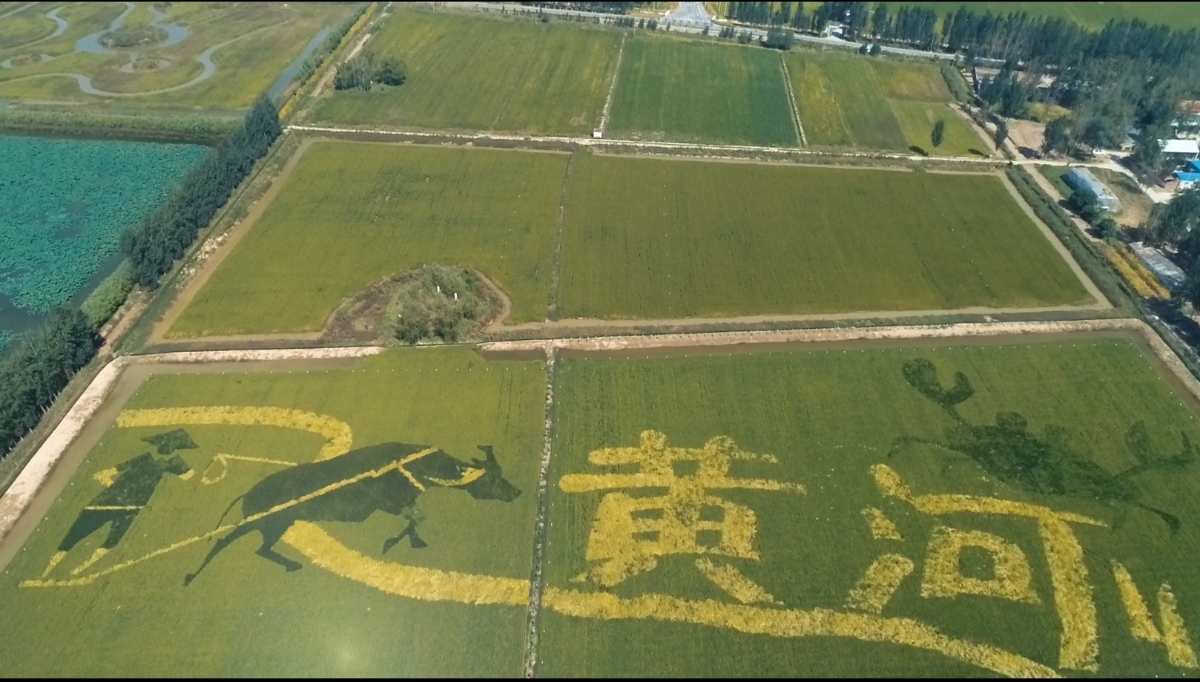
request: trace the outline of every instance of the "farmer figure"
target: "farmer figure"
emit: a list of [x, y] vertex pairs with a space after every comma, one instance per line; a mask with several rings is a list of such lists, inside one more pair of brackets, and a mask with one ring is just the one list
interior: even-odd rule
[[111, 524], [105, 541], [89, 559], [72, 571], [72, 575], [77, 575], [98, 561], [118, 544], [139, 514], [147, 505], [161, 479], [169, 472], [187, 481], [194, 473], [182, 457], [171, 453], [177, 449], [191, 449], [197, 447], [182, 429], [145, 439], [158, 447], [158, 453], [171, 455], [159, 458], [148, 452], [96, 474], [95, 478], [104, 488], [81, 512], [69, 530], [43, 573], [43, 579], [55, 568], [76, 545], [107, 524]]
[[[805, 492], [801, 485], [756, 479], [738, 479], [729, 477], [731, 459], [777, 462], [774, 457], [743, 452], [727, 437], [714, 438], [698, 449], [667, 447], [665, 434], [644, 430], [639, 447], [602, 449], [589, 453], [589, 462], [598, 465], [639, 465], [636, 473], [572, 474], [562, 477], [559, 488], [568, 493], [621, 489], [644, 489], [665, 490], [665, 494], [631, 495], [621, 492], [609, 492], [601, 499], [589, 539], [586, 560], [597, 563], [593, 569], [577, 577], [576, 581], [590, 580], [608, 589], [635, 575], [656, 568], [659, 557], [670, 555], [709, 555], [756, 560], [760, 557], [753, 545], [757, 519], [752, 509], [710, 494], [709, 490], [734, 489]], [[720, 585], [722, 581], [710, 574], [714, 572], [724, 576], [737, 569], [726, 566], [715, 568], [709, 559], [697, 559], [698, 568]]]

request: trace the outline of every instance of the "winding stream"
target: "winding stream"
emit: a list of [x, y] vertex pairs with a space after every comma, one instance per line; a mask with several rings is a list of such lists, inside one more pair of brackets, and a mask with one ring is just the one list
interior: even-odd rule
[[[218, 49], [278, 25], [279, 24], [259, 28], [208, 48], [195, 58], [203, 68], [201, 73], [183, 84], [154, 90], [131, 92], [112, 92], [96, 88], [89, 76], [72, 72], [41, 73], [5, 81], [10, 83], [29, 79], [49, 77], [66, 77], [75, 79], [83, 94], [105, 97], [129, 97], [161, 94], [181, 90], [195, 85], [212, 77], [218, 68], [211, 58]], [[75, 45], [75, 53], [102, 54], [131, 54], [131, 63], [137, 54], [135, 49], [107, 49], [99, 42], [102, 36], [123, 26], [124, 21], [136, 7], [136, 3], [125, 1], [126, 8], [105, 30], [93, 33], [78, 40]], [[167, 33], [167, 39], [153, 47], [168, 47], [178, 44], [189, 36], [189, 29], [176, 23], [163, 24], [166, 14], [151, 6], [153, 19], [150, 25], [163, 30]], [[285, 71], [272, 87], [271, 92], [282, 91], [301, 68], [305, 59], [312, 53], [328, 33], [330, 29], [321, 29], [301, 55]], [[58, 12], [67, 6], [62, 6], [45, 14], [57, 23], [56, 31], [52, 35], [12, 49], [20, 49], [62, 35], [68, 28], [68, 22], [58, 17]], [[0, 68], [14, 69], [11, 58], [0, 62]], [[55, 58], [44, 54], [40, 56], [43, 64]]]

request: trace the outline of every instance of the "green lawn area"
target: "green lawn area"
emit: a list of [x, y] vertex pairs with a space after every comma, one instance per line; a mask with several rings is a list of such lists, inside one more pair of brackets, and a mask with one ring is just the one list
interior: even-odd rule
[[[917, 146], [923, 153], [958, 156], [982, 155], [986, 147], [963, 116], [947, 106], [952, 97], [938, 68], [931, 64], [847, 55], [794, 51], [785, 55], [802, 123], [809, 145], [821, 147], [851, 146], [867, 149], [908, 151]], [[945, 139], [941, 146], [933, 148], [930, 138], [933, 126], [940, 119], [946, 122]]]
[[900, 5], [918, 5], [934, 8], [941, 17], [955, 12], [962, 5], [977, 13], [988, 12], [999, 16], [1017, 12], [1025, 12], [1033, 17], [1050, 17], [1072, 20], [1090, 30], [1099, 31], [1111, 20], [1124, 21], [1138, 19], [1151, 25], [1162, 24], [1181, 30], [1200, 28], [1200, 7], [1189, 3], [1173, 2], [901, 2]]
[[484, 14], [470, 15], [409, 10], [398, 8], [366, 47], [382, 57], [399, 57], [408, 64], [408, 79], [402, 87], [379, 87], [370, 92], [337, 92], [315, 112], [317, 122], [356, 125], [382, 124], [421, 128], [508, 131], [586, 135], [598, 125], [616, 66], [621, 33], [605, 30], [587, 30], [568, 25], [535, 23], [531, 20], [509, 20]]
[[[466, 349], [397, 350], [347, 366], [314, 365], [265, 370], [260, 365], [214, 373], [162, 373], [150, 377], [129, 401], [117, 424], [108, 429], [0, 578], [0, 632], [6, 641], [5, 672], [12, 676], [158, 676], [275, 677], [520, 676], [525, 638], [526, 608], [442, 603], [396, 597], [344, 576], [339, 564], [316, 565], [285, 539], [274, 550], [303, 567], [291, 572], [255, 553], [261, 542], [258, 532], [231, 543], [185, 587], [184, 576], [195, 571], [215, 542], [209, 539], [182, 545], [123, 568], [115, 568], [214, 529], [229, 506], [226, 524], [242, 520], [237, 498], [268, 476], [314, 460], [329, 440], [308, 431], [322, 419], [350, 430], [349, 457], [358, 449], [390, 442], [433, 445], [464, 463], [483, 456], [475, 446], [491, 444], [503, 477], [523, 492], [513, 500], [473, 499], [467, 491], [435, 486], [420, 475], [419, 462], [407, 466], [429, 488], [419, 495], [421, 549], [402, 542], [383, 554], [381, 544], [404, 528], [407, 520], [378, 511], [362, 522], [320, 520], [320, 527], [342, 546], [385, 567], [403, 564], [529, 581], [539, 461], [542, 453], [545, 373], [538, 361], [486, 361]], [[194, 473], [185, 479], [165, 474], [128, 532], [106, 556], [73, 576], [93, 582], [66, 586], [21, 586], [39, 578], [75, 522], [105, 489], [100, 479], [114, 481], [108, 491], [128, 489], [128, 479], [108, 470], [154, 449], [145, 440], [181, 428], [195, 447], [157, 456], [161, 462], [178, 455]], [[273, 425], [192, 424], [180, 415], [161, 417], [157, 426], [142, 425], [136, 410], [227, 406], [299, 410], [313, 415], [265, 422]], [[90, 558], [108, 534], [103, 528], [72, 548], [46, 578], [63, 581]]]
[[[1156, 467], [1120, 479], [1133, 500], [1179, 517], [1178, 533], [1146, 509], [1090, 492], [1140, 461], [1125, 443], [1132, 424], [1143, 423], [1151, 462], [1180, 453], [1181, 432], [1196, 443], [1200, 424], [1135, 344], [1115, 338], [1079, 337], [1055, 342], [951, 345], [904, 349], [852, 346], [759, 353], [688, 348], [688, 356], [564, 357], [556, 365], [556, 423], [550, 487], [547, 599], [539, 647], [540, 673], [549, 676], [880, 676], [935, 677], [985, 674], [1000, 650], [1071, 677], [1090, 667], [1103, 676], [1176, 676], [1195, 672], [1186, 667], [1200, 623], [1200, 578], [1193, 565], [1200, 542], [1200, 462], [1172, 472]], [[665, 434], [667, 448], [699, 449], [715, 437], [728, 436], [741, 452], [774, 456], [778, 463], [744, 454], [729, 457], [728, 478], [804, 485], [804, 494], [784, 489], [731, 489], [722, 476], [700, 478], [694, 453], [638, 447], [646, 429]], [[1161, 584], [1176, 599], [1175, 666], [1168, 663], [1166, 646], [1137, 640], [1113, 562], [1120, 562], [1153, 623], [1159, 623]], [[956, 406], [956, 419], [905, 381], [904, 366], [921, 358], [931, 363], [944, 390], [961, 371], [975, 394]], [[1056, 494], [1049, 479], [1023, 481], [1008, 464], [1034, 450], [1051, 458], [1046, 464], [1024, 463], [1040, 472], [1059, 472], [1074, 494]], [[1040, 514], [1069, 512], [1095, 521], [1062, 523], [1053, 537], [1030, 518], [1012, 515], [1031, 509]], [[936, 632], [959, 642], [996, 648], [954, 659], [940, 652]], [[638, 480], [639, 458], [654, 464], [669, 456], [666, 475]], [[705, 479], [702, 507], [681, 506], [696, 489], [671, 483]], [[877, 484], [885, 466], [916, 498]], [[603, 525], [621, 519], [629, 499], [640, 505], [629, 526]], [[1065, 567], [1073, 571], [1070, 585], [1050, 572]], [[901, 436], [929, 441], [893, 449]], [[894, 641], [903, 632], [912, 636], [900, 645], [859, 640]], [[967, 451], [973, 437], [992, 442]], [[720, 441], [707, 457], [722, 457]]]
[[[55, 59], [44, 63], [33, 63], [0, 70], [0, 98], [73, 101], [123, 108], [165, 108], [227, 111], [248, 108], [258, 96], [267, 90], [321, 28], [337, 26], [349, 13], [351, 8], [330, 3], [244, 3], [233, 5], [214, 3], [175, 3], [164, 7], [165, 22], [185, 25], [190, 32], [183, 41], [171, 46], [151, 46], [137, 53], [143, 57], [166, 61], [167, 67], [148, 71], [120, 70], [131, 62], [127, 55], [95, 54], [74, 51], [76, 43], [85, 36], [105, 29], [125, 8], [117, 3], [79, 3], [65, 6], [57, 15], [70, 25], [62, 35], [28, 46], [8, 38], [10, 27], [35, 17], [51, 28], [55, 24], [44, 16], [47, 8], [39, 4], [0, 21], [0, 61], [28, 53], [47, 54]], [[185, 84], [202, 74], [201, 54], [221, 44], [211, 56], [217, 70], [210, 78], [178, 90], [141, 95]], [[144, 2], [126, 17], [125, 27], [147, 26], [153, 18]], [[84, 93], [72, 73], [87, 77], [97, 90], [134, 96], [103, 97]]]
[[1039, 172], [1051, 182], [1064, 198], [1069, 197], [1073, 191], [1065, 182], [1061, 177], [1072, 169], [1067, 166], [1045, 165], [1038, 165], [1037, 168]]
[[702, 41], [655, 36], [634, 35], [626, 43], [611, 112], [610, 137], [737, 144], [796, 146], [798, 142], [778, 55], [776, 51], [732, 45], [720, 45]]
[[305, 152], [270, 206], [171, 328], [169, 336], [179, 337], [319, 330], [341, 301], [387, 276], [432, 263], [468, 265], [481, 271], [509, 293], [514, 303], [510, 319], [515, 323], [545, 319], [554, 239], [558, 229], [560, 193], [568, 156], [560, 153], [462, 149], [317, 140]]
[[560, 304], [564, 317], [649, 318], [939, 309], [973, 307], [1034, 307], [1090, 302], [1084, 287], [996, 176], [943, 174], [584, 156], [577, 160], [572, 172], [564, 236]]

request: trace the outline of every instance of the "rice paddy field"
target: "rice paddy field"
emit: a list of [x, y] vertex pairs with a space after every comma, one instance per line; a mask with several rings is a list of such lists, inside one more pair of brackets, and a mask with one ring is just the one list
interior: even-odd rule
[[[119, 108], [159, 108], [228, 111], [248, 108], [302, 53], [318, 32], [341, 22], [351, 8], [330, 3], [174, 3], [160, 7], [151, 3], [37, 3], [0, 19], [0, 99], [79, 102]], [[104, 40], [118, 30], [156, 32], [160, 39], [134, 48], [105, 47]]]
[[519, 322], [544, 319], [548, 298], [554, 238], [558, 229], [560, 194], [569, 155], [559, 153], [453, 149], [433, 147], [339, 142], [315, 140], [303, 153], [293, 171], [276, 181], [284, 183], [282, 190], [169, 331], [169, 336], [182, 337], [320, 330], [341, 300], [386, 277], [430, 263], [470, 265], [488, 276], [508, 292], [513, 301], [512, 319]]
[[546, 320], [563, 201], [558, 309], [563, 317], [642, 319], [963, 309], [1037, 308], [1094, 302], [1078, 277], [996, 176], [644, 159], [603, 155], [463, 149], [316, 140], [281, 182], [281, 190], [166, 333], [171, 338], [319, 331], [340, 302], [386, 277], [431, 263], [466, 265], [481, 271], [507, 292], [513, 304], [507, 325]]
[[0, 351], [5, 344], [4, 338], [37, 325], [55, 306], [81, 301], [105, 274], [117, 267], [121, 234], [164, 200], [175, 183], [209, 151], [197, 145], [61, 139], [0, 135], [0, 224]]
[[[421, 349], [360, 360], [275, 367], [242, 363], [151, 375], [124, 405], [114, 405], [115, 419], [0, 577], [0, 629], [6, 642], [5, 672], [13, 676], [519, 676], [522, 666], [538, 467], [542, 452], [545, 373], [540, 361], [484, 361], [467, 350]], [[520, 607], [437, 602], [428, 575], [479, 574], [524, 583]], [[274, 506], [199, 569], [207, 554], [257, 507], [265, 493]], [[292, 525], [283, 540], [270, 523], [283, 518]], [[396, 597], [404, 589], [417, 589], [426, 600]], [[389, 544], [415, 518], [415, 532]], [[401, 467], [422, 486], [418, 491], [396, 468]], [[291, 491], [314, 491], [298, 503]], [[256, 554], [268, 536], [278, 543]], [[402, 498], [410, 504], [402, 510], [389, 504]], [[491, 460], [476, 446], [491, 445]]]
[[991, 674], [1176, 675], [1194, 673], [1200, 587], [1192, 561], [1200, 536], [1197, 463], [1190, 446], [1200, 435], [1200, 422], [1134, 344], [1122, 339], [1079, 337], [1054, 342], [894, 349], [865, 346], [787, 349], [771, 353], [723, 352], [624, 357], [574, 356], [558, 360], [545, 595], [538, 652], [540, 676], [949, 676]]
[[780, 314], [812, 314], [859, 311], [941, 310], [979, 306], [999, 308], [1055, 306], [1088, 302], [1090, 297], [1076, 275], [995, 176], [643, 159], [586, 154], [575, 161], [568, 195], [559, 303], [565, 317], [650, 319]]
[[[963, 116], [949, 107], [952, 97], [938, 68], [934, 65], [828, 53], [793, 51], [784, 56], [808, 144], [817, 147], [851, 147], [919, 152], [924, 154], [956, 156], [986, 155], [987, 147]], [[936, 148], [931, 145], [932, 126], [939, 120], [945, 120], [945, 140]]]
[[701, 41], [651, 36], [635, 35], [627, 41], [614, 95], [610, 127], [613, 136], [643, 139], [761, 145], [798, 146], [799, 140], [792, 116], [779, 56], [776, 51], [732, 45], [717, 45]]
[[[606, 30], [591, 30], [524, 20], [508, 20], [483, 14], [465, 15], [398, 8], [366, 46], [378, 55], [402, 58], [408, 66], [408, 80], [398, 88], [375, 87], [371, 92], [336, 92], [314, 113], [314, 122], [355, 125], [384, 124], [402, 127], [589, 135], [598, 124], [616, 67], [622, 33]], [[487, 44], [486, 51], [463, 47], [476, 44]]]

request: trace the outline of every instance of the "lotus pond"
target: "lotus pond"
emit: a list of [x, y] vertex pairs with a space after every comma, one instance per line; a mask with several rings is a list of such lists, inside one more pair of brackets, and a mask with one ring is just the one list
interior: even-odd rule
[[120, 234], [165, 199], [170, 190], [207, 151], [204, 146], [140, 142], [61, 139], [0, 135], [0, 353], [12, 336], [40, 324], [43, 316], [57, 305], [80, 301], [119, 261]]

